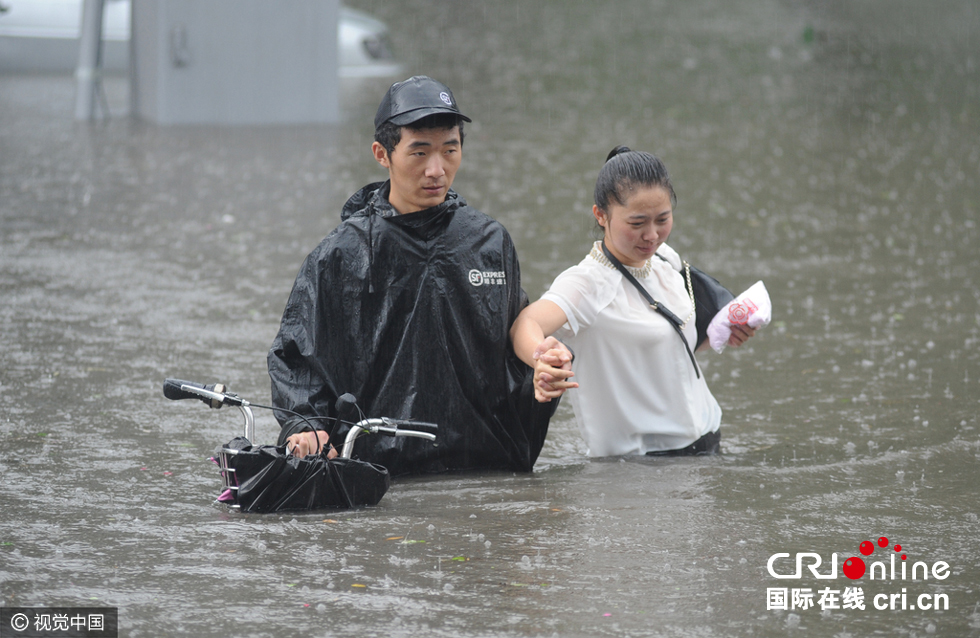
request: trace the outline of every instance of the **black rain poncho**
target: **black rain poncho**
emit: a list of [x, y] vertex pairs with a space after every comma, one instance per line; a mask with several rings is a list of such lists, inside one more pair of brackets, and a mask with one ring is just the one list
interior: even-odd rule
[[[335, 399], [346, 392], [355, 395], [364, 414], [438, 423], [437, 444], [417, 439], [363, 436], [355, 444], [355, 457], [385, 466], [394, 475], [480, 469], [530, 471], [540, 451], [557, 401], [541, 405], [534, 400], [530, 369], [512, 353], [508, 329], [527, 300], [520, 286], [519, 264], [511, 238], [502, 225], [470, 206], [452, 190], [444, 203], [423, 211], [400, 215], [387, 203], [388, 182], [366, 185], [345, 203], [341, 223], [307, 258], [296, 280], [268, 358], [274, 405], [308, 415], [335, 416]], [[289, 435], [309, 428], [301, 419], [280, 412], [280, 445]], [[336, 431], [331, 442], [338, 446], [346, 430]]]

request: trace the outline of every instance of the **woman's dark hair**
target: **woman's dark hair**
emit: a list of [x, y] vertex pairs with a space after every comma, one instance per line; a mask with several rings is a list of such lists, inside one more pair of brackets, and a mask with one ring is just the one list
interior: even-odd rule
[[598, 176], [594, 193], [594, 200], [599, 209], [607, 212], [610, 200], [624, 207], [629, 197], [629, 192], [639, 187], [660, 187], [665, 189], [669, 195], [672, 206], [676, 206], [676, 196], [667, 169], [661, 160], [653, 154], [640, 151], [633, 151], [625, 146], [616, 146], [609, 154]]
[[464, 122], [458, 115], [447, 113], [438, 113], [423, 118], [407, 125], [401, 126], [386, 122], [375, 131], [375, 140], [382, 145], [390, 156], [394, 149], [400, 143], [402, 127], [417, 131], [436, 129], [449, 129], [459, 126], [460, 142], [461, 146], [464, 138]]

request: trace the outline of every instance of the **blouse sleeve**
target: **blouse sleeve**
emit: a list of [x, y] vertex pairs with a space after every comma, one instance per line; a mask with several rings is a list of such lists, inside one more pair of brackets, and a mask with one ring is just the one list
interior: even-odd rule
[[[580, 265], [568, 269], [559, 275], [552, 284], [550, 288], [542, 297], [558, 305], [565, 314], [567, 322], [558, 335], [566, 334], [575, 335], [582, 329], [591, 325], [600, 311], [611, 302], [618, 287], [614, 281], [599, 281], [596, 271]], [[610, 271], [608, 275], [619, 275], [614, 271]]]

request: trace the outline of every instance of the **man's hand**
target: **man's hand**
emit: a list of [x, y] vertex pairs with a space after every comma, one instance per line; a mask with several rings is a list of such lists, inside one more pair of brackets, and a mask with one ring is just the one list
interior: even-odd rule
[[296, 433], [290, 436], [286, 439], [287, 452], [298, 458], [302, 458], [309, 454], [316, 454], [323, 450], [329, 450], [326, 458], [331, 459], [337, 457], [339, 453], [332, 447], [328, 447], [328, 442], [329, 436], [327, 432], [320, 430]]
[[543, 403], [551, 400], [560, 396], [569, 388], [578, 388], [578, 383], [566, 380], [575, 375], [571, 368], [572, 355], [565, 345], [553, 337], [548, 337], [535, 348], [533, 355], [535, 361], [534, 372], [534, 387], [536, 400]]

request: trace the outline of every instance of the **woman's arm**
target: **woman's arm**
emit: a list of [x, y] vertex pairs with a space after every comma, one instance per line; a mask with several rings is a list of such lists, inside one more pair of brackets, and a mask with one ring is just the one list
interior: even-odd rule
[[566, 380], [575, 375], [571, 368], [571, 357], [566, 348], [556, 348], [558, 342], [552, 338], [547, 339], [567, 321], [564, 311], [555, 303], [547, 300], [539, 300], [526, 307], [515, 320], [510, 331], [511, 340], [516, 355], [534, 370], [535, 397], [540, 402], [548, 402], [564, 393], [566, 389], [578, 387], [578, 383]]

